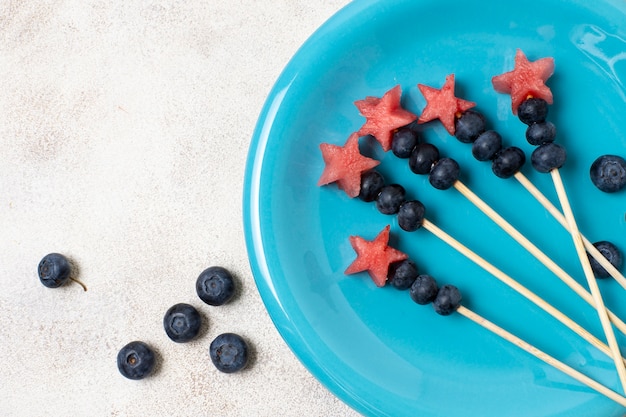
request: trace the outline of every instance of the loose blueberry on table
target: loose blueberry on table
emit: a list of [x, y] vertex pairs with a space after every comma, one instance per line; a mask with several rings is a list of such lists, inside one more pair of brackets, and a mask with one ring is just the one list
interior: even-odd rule
[[187, 342], [193, 339], [198, 335], [202, 321], [201, 316], [197, 309], [191, 305], [184, 303], [179, 303], [169, 308], [165, 314], [163, 320], [163, 324], [165, 331], [169, 338], [175, 342], [180, 343]]
[[211, 342], [209, 350], [210, 358], [212, 362], [219, 371], [226, 373], [233, 373], [241, 370], [247, 366], [249, 358], [249, 350], [247, 342], [240, 335], [233, 333], [224, 333], [219, 335]]
[[140, 341], [133, 341], [124, 346], [119, 352], [117, 356], [117, 365], [120, 373], [127, 378], [134, 380], [139, 380], [148, 376], [153, 372], [155, 365], [155, 354], [151, 347], [145, 343]]
[[235, 291], [235, 284], [232, 274], [225, 268], [218, 266], [213, 266], [204, 270], [198, 277], [196, 283], [196, 292], [200, 299], [207, 304], [214, 306], [220, 306], [228, 302], [233, 298]]
[[50, 253], [41, 260], [38, 266], [38, 273], [41, 283], [45, 286], [51, 288], [57, 288], [65, 284], [70, 279], [71, 267], [68, 259], [64, 255], [57, 253]]

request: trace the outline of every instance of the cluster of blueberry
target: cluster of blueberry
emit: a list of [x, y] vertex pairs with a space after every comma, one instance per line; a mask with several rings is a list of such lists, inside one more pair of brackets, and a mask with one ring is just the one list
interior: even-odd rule
[[[241, 370], [247, 365], [249, 356], [247, 343], [240, 335], [233, 333], [221, 333], [211, 343], [209, 349], [209, 355], [212, 362], [218, 370], [227, 373], [232, 373]], [[196, 292], [200, 299], [207, 304], [213, 306], [220, 306], [231, 300], [235, 293], [235, 284], [231, 273], [223, 267], [213, 266], [204, 270], [196, 280]], [[187, 342], [196, 338], [200, 332], [202, 317], [198, 310], [192, 305], [185, 303], [178, 303], [168, 309], [163, 317], [163, 324], [165, 332], [172, 341], [179, 343]], [[154, 351], [147, 343], [140, 341], [133, 341], [125, 345], [117, 354], [117, 365], [120, 372], [125, 377], [135, 380], [142, 379], [148, 376], [154, 371], [156, 360]], [[51, 288], [58, 288], [71, 279], [71, 266], [69, 261], [64, 255], [57, 253], [52, 253], [45, 256], [39, 263], [38, 270], [39, 279], [44, 286]]]
[[[454, 136], [462, 143], [472, 143], [472, 155], [479, 161], [492, 161], [492, 170], [499, 178], [508, 178], [518, 172], [525, 163], [525, 154], [520, 148], [513, 146], [502, 148], [502, 136], [494, 130], [487, 130], [484, 116], [475, 110], [466, 110], [456, 118]], [[404, 159], [408, 158], [411, 171], [417, 174], [428, 174], [431, 185], [439, 189], [446, 189], [452, 186], [459, 176], [459, 166], [452, 158], [440, 158], [438, 147], [421, 141], [414, 123], [396, 130], [392, 136], [391, 149], [395, 156]], [[547, 120], [548, 104], [543, 98], [528, 98], [518, 106], [518, 119], [528, 126], [525, 135], [528, 143], [537, 147], [531, 155], [532, 166], [539, 172], [546, 173], [559, 168], [566, 162], [566, 150], [554, 142], [556, 135], [556, 126]], [[409, 202], [403, 203], [404, 191], [400, 185], [391, 185], [383, 188], [381, 175], [375, 171], [363, 173], [361, 198], [370, 201], [376, 199], [380, 212], [388, 214], [399, 206], [398, 219], [400, 227], [407, 231], [415, 230], [423, 219], [424, 211], [423, 205], [418, 202]], [[626, 186], [626, 162], [623, 158], [613, 155], [603, 155], [594, 162], [591, 169], [591, 180], [601, 191], [614, 192]], [[616, 268], [623, 264], [623, 257], [618, 247], [609, 241], [599, 241], [593, 244]], [[593, 257], [589, 256], [592, 269], [595, 275], [601, 279], [611, 276]], [[382, 196], [375, 195], [380, 191]]]
[[[398, 184], [392, 184], [386, 185], [383, 176], [377, 171], [373, 169], [363, 173], [361, 179], [361, 192], [358, 197], [365, 202], [375, 202], [377, 209], [382, 213], [388, 215], [396, 214], [399, 226], [406, 231], [414, 231], [420, 228], [424, 222], [425, 207], [419, 200], [407, 200], [405, 188]], [[421, 305], [432, 303], [436, 313], [443, 315], [451, 315], [459, 306], [462, 298], [459, 289], [452, 285], [443, 285], [440, 289], [432, 276], [424, 274], [419, 274], [415, 262], [409, 259], [400, 261], [390, 264], [388, 279], [390, 284], [397, 289], [404, 290], [408, 289], [412, 300]], [[409, 133], [405, 131], [402, 135], [415, 137], [415, 133]]]

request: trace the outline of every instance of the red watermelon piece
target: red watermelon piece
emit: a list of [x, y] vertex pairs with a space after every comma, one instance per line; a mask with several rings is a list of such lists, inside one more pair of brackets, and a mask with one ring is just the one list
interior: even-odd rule
[[455, 131], [455, 120], [465, 111], [475, 106], [474, 102], [461, 99], [456, 97], [454, 92], [455, 82], [453, 73], [446, 77], [445, 82], [441, 89], [438, 89], [418, 83], [418, 88], [425, 98], [427, 103], [422, 113], [418, 119], [418, 123], [425, 123], [432, 120], [439, 119], [450, 135], [454, 135]]
[[369, 96], [364, 99], [356, 101], [355, 104], [359, 111], [366, 119], [365, 124], [361, 127], [357, 133], [362, 136], [367, 135], [372, 135], [381, 145], [385, 152], [391, 149], [391, 144], [394, 130], [407, 125], [417, 119], [416, 115], [402, 108], [400, 101], [402, 93], [399, 85], [384, 93], [382, 98], [373, 97]]
[[388, 224], [378, 235], [373, 241], [366, 240], [358, 236], [350, 236], [349, 240], [353, 248], [357, 254], [356, 260], [346, 269], [345, 274], [352, 274], [360, 272], [367, 271], [377, 287], [383, 287], [387, 280], [389, 267], [392, 263], [409, 258], [406, 254], [398, 250], [388, 246], [390, 226]]
[[323, 172], [318, 182], [319, 186], [336, 182], [339, 188], [343, 190], [351, 197], [359, 196], [361, 184], [361, 174], [364, 172], [377, 166], [380, 162], [374, 159], [363, 156], [360, 152], [359, 147], [359, 136], [356, 132], [349, 136], [344, 146], [339, 146], [326, 143], [321, 143], [320, 147], [325, 164]]
[[515, 57], [515, 64], [513, 70], [493, 77], [492, 82], [494, 89], [499, 92], [511, 95], [512, 109], [513, 114], [517, 114], [517, 110], [520, 104], [525, 100], [532, 97], [544, 99], [549, 104], [553, 104], [553, 97], [550, 88], [545, 85], [546, 80], [554, 73], [554, 62], [553, 58], [542, 58], [533, 62], [528, 61], [524, 53], [518, 48]]

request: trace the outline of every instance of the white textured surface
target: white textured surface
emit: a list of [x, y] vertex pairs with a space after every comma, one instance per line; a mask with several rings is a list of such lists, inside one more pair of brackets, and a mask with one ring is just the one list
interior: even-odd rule
[[[0, 348], [4, 356], [0, 370], [0, 416], [355, 416], [353, 412], [319, 384], [294, 357], [274, 328], [255, 287], [248, 263], [243, 235], [241, 205], [243, 174], [251, 134], [264, 99], [287, 61], [306, 38], [348, 0], [299, 1], [205, 0], [51, 0], [43, 2], [4, 0], [0, 3], [0, 210]], [[245, 372], [230, 375], [220, 374], [208, 360], [208, 346], [213, 337], [226, 330], [243, 334], [254, 347], [253, 363]], [[226, 266], [235, 274], [242, 289], [230, 305], [212, 309], [197, 298], [194, 286], [197, 275], [210, 264]], [[162, 329], [162, 315], [176, 302], [188, 302], [198, 307], [209, 321], [199, 340], [184, 345], [171, 342]], [[156, 375], [143, 381], [130, 381], [119, 375], [115, 362], [118, 349], [135, 338], [154, 345], [160, 358]], [[88, 292], [73, 284], [53, 291], [40, 285], [35, 271], [39, 260], [48, 252], [61, 252], [71, 257]]]

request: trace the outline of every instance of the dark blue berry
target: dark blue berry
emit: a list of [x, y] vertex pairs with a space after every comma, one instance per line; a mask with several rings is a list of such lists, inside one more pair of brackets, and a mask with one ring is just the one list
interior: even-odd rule
[[219, 335], [211, 342], [209, 350], [211, 360], [217, 369], [222, 372], [229, 373], [237, 372], [245, 367], [248, 362], [248, 346], [245, 340], [239, 335], [232, 333], [224, 333]]
[[44, 286], [51, 288], [56, 288], [62, 286], [70, 279], [71, 267], [68, 259], [64, 255], [57, 253], [50, 253], [41, 260], [38, 266], [38, 275], [41, 282]]
[[411, 286], [409, 293], [413, 301], [421, 305], [425, 305], [435, 300], [438, 292], [438, 287], [436, 282], [434, 278], [429, 275], [422, 274], [418, 276]]
[[535, 123], [539, 123], [544, 122], [547, 116], [548, 112], [548, 104], [545, 100], [538, 98], [530, 98], [523, 101], [518, 107], [517, 113], [519, 120], [528, 125]]
[[531, 164], [536, 170], [543, 173], [547, 173], [553, 170], [562, 167], [566, 160], [566, 152], [563, 147], [555, 143], [546, 143], [537, 147], [531, 154]]
[[[613, 243], [606, 241], [601, 241], [593, 244], [596, 248], [613, 266], [619, 270], [621, 268], [623, 261], [623, 257], [621, 252]], [[594, 275], [598, 278], [606, 278], [610, 276], [609, 272], [603, 267], [600, 264], [597, 260], [588, 254], [589, 259]]]
[[413, 150], [418, 142], [418, 137], [416, 132], [408, 127], [403, 127], [394, 132], [392, 139], [392, 151], [397, 157], [402, 158], [409, 158]]
[[432, 167], [439, 159], [439, 152], [437, 147], [428, 143], [422, 143], [417, 145], [411, 154], [409, 161], [409, 166], [412, 172], [416, 174], [423, 175], [430, 173]]
[[444, 285], [438, 290], [436, 298], [433, 302], [433, 306], [436, 312], [441, 315], [449, 315], [456, 311], [460, 305], [462, 297], [457, 287], [450, 285]]
[[233, 277], [229, 271], [222, 267], [218, 266], [213, 266], [204, 270], [198, 277], [196, 281], [196, 291], [199, 298], [207, 304], [214, 306], [220, 306], [231, 300], [235, 292], [235, 285]]
[[533, 123], [529, 125], [526, 131], [526, 138], [529, 144], [536, 146], [540, 145], [544, 143], [553, 142], [556, 136], [556, 128], [554, 124], [547, 121], [543, 121], [545, 122]]
[[388, 279], [391, 285], [396, 288], [402, 290], [408, 289], [413, 283], [418, 275], [417, 266], [413, 261], [408, 259], [401, 261], [390, 264]]
[[420, 228], [423, 223], [425, 212], [425, 207], [420, 201], [414, 200], [406, 201], [401, 204], [397, 216], [398, 224], [404, 231], [414, 231]]
[[155, 355], [152, 349], [146, 343], [139, 341], [133, 341], [124, 346], [118, 353], [117, 358], [117, 365], [120, 373], [127, 378], [134, 380], [142, 379], [148, 376], [153, 372], [155, 364]]
[[188, 304], [180, 303], [169, 308], [164, 316], [163, 323], [165, 331], [169, 338], [175, 342], [180, 343], [190, 341], [198, 335], [201, 324], [201, 317], [196, 308]]
[[460, 173], [460, 168], [458, 163], [454, 159], [448, 158], [442, 158], [434, 165], [429, 175], [429, 181], [432, 186], [437, 189], [444, 190], [450, 188], [457, 180]]
[[502, 140], [501, 135], [497, 132], [492, 130], [488, 130], [479, 135], [474, 142], [472, 146], [472, 156], [479, 161], [485, 161], [492, 160], [495, 156], [502, 148]]
[[384, 214], [395, 214], [398, 212], [401, 205], [405, 200], [405, 189], [400, 185], [396, 184], [392, 184], [383, 187], [379, 193], [376, 202], [376, 206], [379, 211]]
[[471, 143], [477, 139], [479, 135], [485, 131], [486, 122], [482, 114], [471, 110], [467, 110], [455, 121], [455, 137], [460, 141], [464, 143]]
[[498, 152], [492, 162], [492, 170], [495, 175], [501, 178], [508, 178], [518, 172], [525, 163], [525, 155], [523, 151], [516, 147], [507, 147]]
[[360, 192], [358, 196], [360, 199], [366, 202], [370, 202], [374, 201], [377, 197], [380, 191], [384, 185], [384, 178], [378, 171], [372, 170], [364, 172], [361, 176], [361, 185]]
[[617, 192], [626, 186], [626, 162], [622, 157], [615, 155], [603, 155], [596, 159], [592, 164], [590, 170], [590, 175], [592, 183], [600, 190], [609, 193]]

